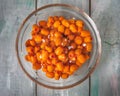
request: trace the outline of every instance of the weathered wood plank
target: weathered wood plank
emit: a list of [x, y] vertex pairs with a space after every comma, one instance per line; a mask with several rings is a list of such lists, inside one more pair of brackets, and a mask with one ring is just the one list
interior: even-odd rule
[[33, 96], [34, 94], [34, 83], [27, 77], [25, 75], [18, 64], [15, 51], [15, 41], [18, 29], [24, 18], [33, 10], [34, 10], [34, 4], [33, 0], [1, 0], [0, 3], [0, 39], [0, 96]]
[[102, 49], [102, 55], [100, 63], [97, 67], [95, 71], [92, 76], [92, 92], [91, 96], [120, 96], [120, 91], [119, 93], [120, 87], [120, 67], [120, 30], [120, 21], [119, 23], [120, 15], [120, 9], [119, 11], [120, 5], [120, 0], [92, 0], [92, 17], [96, 24], [100, 32], [102, 40], [102, 44], [103, 48]]

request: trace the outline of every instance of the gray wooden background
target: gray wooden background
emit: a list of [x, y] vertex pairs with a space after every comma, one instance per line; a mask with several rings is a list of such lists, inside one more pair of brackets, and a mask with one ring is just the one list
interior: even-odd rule
[[37, 85], [28, 78], [23, 72], [18, 64], [18, 63], [15, 52], [15, 41], [18, 29], [23, 20], [31, 11], [35, 10], [35, 0], [0, 0], [0, 96], [91, 96], [120, 96], [120, 0], [43, 0], [38, 0], [37, 6], [39, 7], [49, 3], [64, 3], [71, 4], [77, 6], [81, 8], [87, 13], [89, 14], [89, 5], [90, 1], [91, 1], [91, 16], [92, 18], [95, 22], [100, 32], [102, 40], [102, 55], [100, 63], [97, 67], [93, 74], [91, 76], [91, 80], [90, 93], [89, 90], [89, 79], [88, 79], [78, 86], [75, 87], [70, 89], [64, 90], [54, 90], [45, 88]]

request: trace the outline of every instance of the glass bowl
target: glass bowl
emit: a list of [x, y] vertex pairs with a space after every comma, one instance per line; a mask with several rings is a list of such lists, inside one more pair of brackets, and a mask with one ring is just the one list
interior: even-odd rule
[[[32, 80], [38, 84], [44, 86], [48, 88], [57, 89], [64, 89], [72, 87], [77, 85], [81, 83], [89, 77], [94, 70], [99, 61], [101, 53], [101, 40], [100, 35], [95, 24], [91, 18], [84, 12], [80, 9], [74, 6], [69, 5], [65, 4], [49, 4], [51, 5], [46, 5], [42, 7], [41, 7], [34, 11], [29, 15], [27, 16], [21, 25], [18, 32], [16, 40], [16, 51], [18, 60], [21, 67], [26, 75]], [[93, 46], [92, 51], [90, 55], [91, 55], [89, 60], [80, 68], [71, 76], [67, 79], [63, 80], [64, 79], [56, 80], [47, 78], [44, 73], [40, 70], [38, 71], [34, 71], [32, 68], [31, 64], [25, 60], [24, 56], [27, 54], [25, 49], [25, 41], [30, 38], [31, 38], [31, 33], [30, 35], [31, 30], [31, 26], [37, 22], [39, 21], [37, 20], [43, 20], [48, 18], [48, 16], [63, 16], [67, 18], [69, 18], [80, 19], [84, 21], [86, 27], [91, 32], [93, 40]]]

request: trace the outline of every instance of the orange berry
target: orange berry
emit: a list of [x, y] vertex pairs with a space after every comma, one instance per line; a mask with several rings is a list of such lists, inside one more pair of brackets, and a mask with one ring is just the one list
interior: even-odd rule
[[63, 71], [63, 73], [68, 73], [70, 69], [70, 66], [69, 65], [65, 65]]
[[36, 35], [35, 34], [34, 39], [36, 43], [40, 43], [42, 40], [42, 39], [41, 35]]
[[31, 64], [32, 62], [33, 64], [37, 62], [37, 58], [35, 56], [31, 56], [30, 60], [31, 58], [30, 62], [31, 60]]
[[32, 54], [33, 52], [33, 47], [31, 46], [27, 47], [26, 46], [26, 50], [27, 52]]
[[47, 68], [48, 73], [49, 72], [53, 72], [54, 70], [54, 66], [52, 65], [48, 65]]
[[77, 56], [81, 54], [82, 50], [83, 49], [77, 48], [75, 51], [75, 53]]
[[77, 31], [77, 27], [73, 24], [71, 24], [70, 27], [71, 32], [76, 33]]
[[64, 48], [62, 47], [57, 47], [55, 51], [55, 54], [58, 55], [62, 54], [64, 50]]
[[42, 70], [43, 72], [47, 72], [47, 68], [45, 67], [43, 67]]
[[71, 72], [75, 72], [78, 68], [79, 67], [75, 64], [71, 65], [70, 66], [70, 70]]
[[46, 27], [47, 23], [45, 20], [41, 20], [40, 22], [39, 20], [39, 25], [43, 27]]
[[84, 42], [92, 42], [92, 40], [91, 36], [86, 37], [84, 38]]
[[46, 72], [46, 76], [50, 78], [54, 78], [54, 73], [52, 72]]
[[81, 31], [81, 36], [84, 37], [90, 36], [90, 32], [86, 30], [82, 30], [84, 31]]
[[58, 57], [58, 59], [64, 62], [64, 60], [65, 62], [67, 58], [65, 54], [60, 54]]
[[77, 46], [73, 41], [70, 46], [72, 49], [76, 49]]
[[53, 73], [55, 74], [54, 78], [57, 80], [59, 80], [60, 76], [61, 75], [57, 72]]
[[71, 34], [69, 35], [68, 36], [69, 40], [74, 40], [75, 36]]
[[45, 48], [48, 52], [52, 52], [52, 48], [49, 46], [45, 46]]
[[58, 31], [62, 33], [64, 33], [65, 27], [62, 25], [61, 24], [58, 28]]
[[62, 37], [62, 34], [61, 33], [57, 31], [58, 32], [54, 32], [54, 36], [57, 37]]
[[49, 30], [45, 29], [44, 27], [42, 30], [41, 28], [41, 34], [47, 36], [49, 34]]
[[64, 68], [64, 66], [62, 62], [58, 62], [56, 65], [58, 71], [62, 71]]
[[31, 46], [35, 46], [36, 44], [36, 42], [32, 39], [29, 41]]
[[92, 43], [86, 43], [86, 49], [89, 53], [92, 49]]
[[86, 62], [86, 59], [84, 55], [80, 54], [77, 58], [78, 61], [83, 64], [84, 63]]
[[76, 24], [78, 27], [83, 27], [83, 21], [79, 20], [78, 21], [77, 19]]
[[69, 22], [72, 24], [76, 23], [75, 22], [75, 20], [73, 19], [69, 19]]
[[28, 61], [31, 61], [31, 56], [29, 55], [25, 55], [25, 59]]
[[68, 74], [64, 73], [61, 75], [62, 80], [63, 79], [66, 79], [70, 76]]
[[62, 25], [66, 26], [64, 27], [69, 27], [70, 23], [69, 25], [69, 22], [65, 19], [62, 20]]
[[33, 24], [32, 29], [33, 32], [38, 33], [40, 31], [40, 27], [36, 24]]
[[82, 44], [82, 40], [83, 42], [82, 37], [78, 36], [77, 37], [76, 35], [74, 42], [79, 45], [80, 44]]
[[55, 21], [53, 26], [55, 27], [53, 28], [58, 28], [60, 25], [60, 21]]
[[37, 63], [33, 64], [32, 68], [35, 70], [37, 70], [41, 69], [41, 64]]
[[77, 60], [76, 61], [76, 66], [77, 64], [80, 68], [83, 64], [81, 63]]
[[61, 21], [65, 18], [62, 16], [60, 16], [59, 19]]
[[66, 35], [70, 35], [71, 31], [70, 33], [70, 29], [66, 28], [65, 31], [64, 35], [65, 34]]

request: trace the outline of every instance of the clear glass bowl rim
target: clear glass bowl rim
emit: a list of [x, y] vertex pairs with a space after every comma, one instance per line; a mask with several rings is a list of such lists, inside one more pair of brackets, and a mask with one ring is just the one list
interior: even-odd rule
[[[22, 69], [29, 78], [36, 83], [42, 86], [53, 89], [65, 89], [73, 87], [81, 83], [87, 79], [93, 72], [98, 64], [100, 60], [102, 48], [101, 44], [101, 40], [99, 32], [95, 24], [91, 18], [82, 10], [79, 8], [78, 7], [67, 4], [50, 4], [43, 6], [34, 11], [25, 18], [18, 31], [18, 35], [17, 33], [15, 48], [16, 46], [16, 53], [19, 65], [20, 65]], [[52, 86], [46, 85], [38, 81], [29, 74], [25, 69], [22, 64], [19, 56], [19, 52], [17, 51], [19, 51], [18, 46], [19, 36], [24, 25], [29, 18], [34, 15], [39, 11], [43, 9], [51, 7], [56, 7], [54, 6], [58, 6], [63, 7], [61, 6], [66, 7], [72, 9], [78, 12], [79, 12], [84, 15], [93, 27], [95, 31], [97, 36], [98, 36], [97, 41], [98, 39], [98, 53], [96, 62], [89, 72], [84, 78], [77, 82], [73, 84], [66, 86], [57, 86], [59, 87], [55, 86]]]

